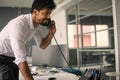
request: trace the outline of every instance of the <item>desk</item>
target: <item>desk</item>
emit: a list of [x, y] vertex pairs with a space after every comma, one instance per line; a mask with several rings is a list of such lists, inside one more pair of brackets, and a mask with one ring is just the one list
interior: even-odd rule
[[62, 71], [60, 71], [60, 72], [49, 75], [45, 75], [43, 76], [38, 75], [34, 76], [34, 79], [37, 80], [48, 80], [48, 78], [53, 77], [57, 78], [55, 79], [58, 80], [78, 80], [79, 79], [78, 76], [77, 76], [73, 74]]
[[109, 76], [109, 80], [113, 80], [110, 78], [113, 77], [120, 76], [120, 72], [108, 72], [104, 74], [108, 76]]
[[[34, 80], [48, 80], [48, 78], [50, 78], [50, 77], [55, 77], [56, 78], [56, 80], [78, 80], [79, 79], [78, 76], [75, 75], [67, 72], [62, 71], [60, 69], [58, 73], [51, 73], [49, 74], [49, 73], [45, 73], [47, 70], [43, 70], [41, 69], [42, 71], [40, 71], [40, 69], [37, 71], [38, 72], [38, 75], [33, 76], [34, 77]], [[19, 80], [24, 80], [21, 74], [20, 74]], [[40, 72], [39, 71], [40, 71]], [[44, 71], [45, 71], [45, 72]]]

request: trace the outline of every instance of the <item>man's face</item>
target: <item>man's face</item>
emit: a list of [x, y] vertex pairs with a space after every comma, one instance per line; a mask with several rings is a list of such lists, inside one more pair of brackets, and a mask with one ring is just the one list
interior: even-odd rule
[[47, 23], [50, 18], [51, 10], [46, 8], [39, 11], [36, 11], [35, 18], [36, 23], [39, 24], [43, 25]]

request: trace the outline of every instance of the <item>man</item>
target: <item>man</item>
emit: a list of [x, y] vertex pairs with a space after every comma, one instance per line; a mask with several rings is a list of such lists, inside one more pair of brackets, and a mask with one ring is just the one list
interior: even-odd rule
[[49, 31], [48, 35], [44, 38], [42, 38], [39, 25], [45, 25], [47, 24], [49, 19], [50, 19], [50, 15], [53, 9], [55, 9], [56, 6], [53, 0], [34, 0], [33, 4], [32, 5], [31, 13], [30, 14], [26, 14], [18, 16], [18, 17], [11, 20], [3, 29], [0, 33], [0, 80], [18, 80], [19, 77], [18, 76], [19, 71], [17, 70], [20, 70], [23, 76], [24, 80], [34, 80], [32, 76], [26, 60], [26, 52], [25, 43], [33, 37], [35, 37], [34, 38], [36, 42], [39, 47], [44, 49], [48, 46], [51, 41], [52, 38], [56, 31], [55, 24], [55, 22], [53, 21], [51, 21], [51, 26], [48, 27], [48, 31]]

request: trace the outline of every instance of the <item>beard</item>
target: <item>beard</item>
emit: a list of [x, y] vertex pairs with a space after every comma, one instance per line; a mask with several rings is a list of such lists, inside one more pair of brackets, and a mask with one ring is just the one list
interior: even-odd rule
[[40, 23], [40, 25], [45, 26], [49, 25], [46, 23]]
[[39, 23], [43, 26], [49, 26], [49, 19], [44, 19], [42, 23]]

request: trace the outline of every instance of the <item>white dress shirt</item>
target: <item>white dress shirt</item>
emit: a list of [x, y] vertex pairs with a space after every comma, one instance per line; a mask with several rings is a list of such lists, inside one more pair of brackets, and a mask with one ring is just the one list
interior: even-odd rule
[[19, 16], [18, 17], [11, 20], [3, 29], [0, 33], [0, 54], [8, 56], [15, 57], [15, 62], [17, 65], [22, 62], [26, 61], [26, 49], [25, 45], [27, 41], [31, 39], [33, 36], [37, 44], [40, 44], [42, 40], [43, 37], [42, 36], [40, 31], [40, 27], [34, 28], [31, 14], [24, 14]]

